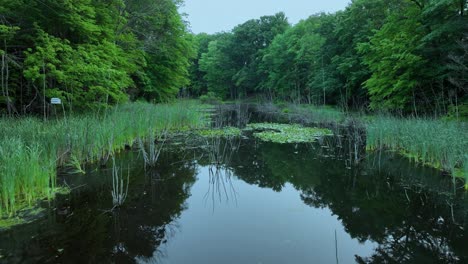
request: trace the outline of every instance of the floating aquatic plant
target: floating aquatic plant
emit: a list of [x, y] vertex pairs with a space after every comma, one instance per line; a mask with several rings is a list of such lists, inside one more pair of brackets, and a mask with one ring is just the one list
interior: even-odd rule
[[233, 127], [231, 127], [227, 126], [229, 127], [219, 128], [210, 129], [198, 130], [196, 133], [201, 136], [210, 138], [217, 137], [221, 137], [230, 138], [239, 136], [243, 133], [242, 132], [239, 128]]
[[266, 123], [254, 123], [247, 126], [248, 130], [254, 130], [254, 136], [264, 141], [268, 141], [278, 143], [303, 143], [312, 142], [321, 137], [332, 134], [331, 130], [322, 128], [306, 127], [296, 124], [288, 124]]

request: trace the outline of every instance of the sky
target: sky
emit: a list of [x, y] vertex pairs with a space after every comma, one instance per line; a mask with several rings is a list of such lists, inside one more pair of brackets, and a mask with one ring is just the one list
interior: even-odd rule
[[180, 12], [189, 15], [185, 18], [190, 22], [192, 32], [197, 34], [203, 32], [210, 34], [223, 31], [228, 31], [232, 29], [237, 25], [245, 22], [250, 19], [258, 18], [264, 15], [273, 15], [278, 12], [284, 11], [290, 23], [294, 24], [318, 12], [333, 12], [344, 9], [351, 0], [185, 0], [185, 4], [180, 8]]

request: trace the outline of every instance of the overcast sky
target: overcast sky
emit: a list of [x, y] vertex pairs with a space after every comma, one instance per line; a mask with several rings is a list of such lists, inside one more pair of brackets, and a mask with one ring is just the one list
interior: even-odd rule
[[191, 30], [195, 33], [202, 33], [200, 32], [213, 33], [223, 31], [229, 31], [235, 26], [253, 18], [258, 18], [264, 15], [272, 15], [283, 10], [290, 21], [289, 22], [295, 24], [301, 19], [305, 19], [311, 15], [320, 12], [333, 12], [344, 9], [351, 0], [185, 0], [185, 5], [179, 10], [183, 13], [186, 13], [191, 26]]

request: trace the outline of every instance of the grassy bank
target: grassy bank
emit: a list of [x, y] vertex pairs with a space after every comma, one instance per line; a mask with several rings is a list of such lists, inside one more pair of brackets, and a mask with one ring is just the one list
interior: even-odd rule
[[384, 116], [371, 117], [367, 123], [367, 145], [368, 149], [388, 149], [396, 151], [413, 160], [448, 172], [455, 176], [464, 177], [468, 181], [468, 127], [466, 123], [462, 122], [435, 120], [437, 119], [407, 118], [399, 118]]
[[34, 118], [12, 119], [0, 119], [0, 216], [14, 216], [20, 206], [29, 205], [34, 205], [37, 199], [54, 197], [56, 178], [56, 170], [58, 166], [71, 166], [80, 171], [80, 164], [85, 162], [98, 161], [105, 162], [110, 155], [127, 145], [131, 145], [136, 138], [148, 136], [164, 130], [177, 130], [205, 126], [205, 120], [203, 114], [196, 109], [197, 105], [186, 102], [180, 102], [173, 104], [154, 105], [143, 103], [135, 103], [118, 106], [101, 114], [77, 116], [59, 120], [43, 122]]
[[289, 115], [295, 121], [309, 122], [326, 124], [333, 123], [345, 123], [351, 119], [360, 122], [365, 125], [367, 137], [367, 150], [387, 150], [396, 151], [414, 161], [446, 171], [457, 177], [465, 178], [468, 187], [468, 126], [466, 122], [448, 121], [426, 118], [409, 118], [395, 117], [383, 115], [366, 115], [358, 113], [345, 113], [336, 108], [324, 106], [296, 105], [294, 104], [284, 105], [280, 104], [277, 112]]

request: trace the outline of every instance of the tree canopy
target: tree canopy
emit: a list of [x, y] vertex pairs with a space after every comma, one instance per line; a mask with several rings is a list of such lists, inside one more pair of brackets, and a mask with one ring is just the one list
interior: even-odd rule
[[466, 72], [468, 31], [467, 4], [465, 0], [444, 0], [440, 1], [426, 0], [356, 0], [351, 2], [345, 10], [330, 14], [316, 14], [291, 26], [283, 13], [251, 20], [235, 27], [232, 31], [213, 35], [200, 35], [196, 37], [202, 40], [196, 61], [197, 69], [192, 71], [191, 79], [197, 84], [196, 89], [200, 93], [212, 92], [224, 98], [235, 98], [256, 95], [272, 99], [287, 100], [301, 103], [332, 104], [363, 109], [394, 111], [400, 113], [426, 114], [466, 116], [468, 107]]
[[2, 59], [0, 110], [9, 115], [47, 111], [50, 98], [59, 97], [68, 109], [91, 109], [125, 101], [129, 99], [145, 98], [150, 101], [167, 101], [175, 97], [180, 89], [188, 85], [189, 81], [188, 65], [195, 54], [192, 35], [188, 32], [186, 24], [178, 11], [181, 1], [169, 0], [142, 1], [132, 0], [67, 0], [63, 1], [49, 0], [3, 0], [0, 6], [0, 52]]
[[1, 76], [0, 113], [10, 115], [32, 113], [46, 113], [50, 111], [49, 100], [53, 97], [60, 97], [67, 108], [73, 110], [98, 108], [130, 100], [142, 99], [158, 102], [171, 100], [181, 93], [198, 96], [210, 93], [227, 100], [256, 96], [272, 100], [287, 100], [299, 103], [330, 104], [361, 109], [393, 111], [400, 113], [447, 115], [465, 118], [468, 114], [467, 80], [468, 36], [467, 1], [460, 0], [354, 0], [342, 11], [330, 14], [315, 14], [292, 26], [283, 12], [246, 21], [227, 32], [195, 35], [188, 31], [187, 23], [177, 10], [182, 0], [30, 0], [2, 0], [0, 7], [0, 40]]

